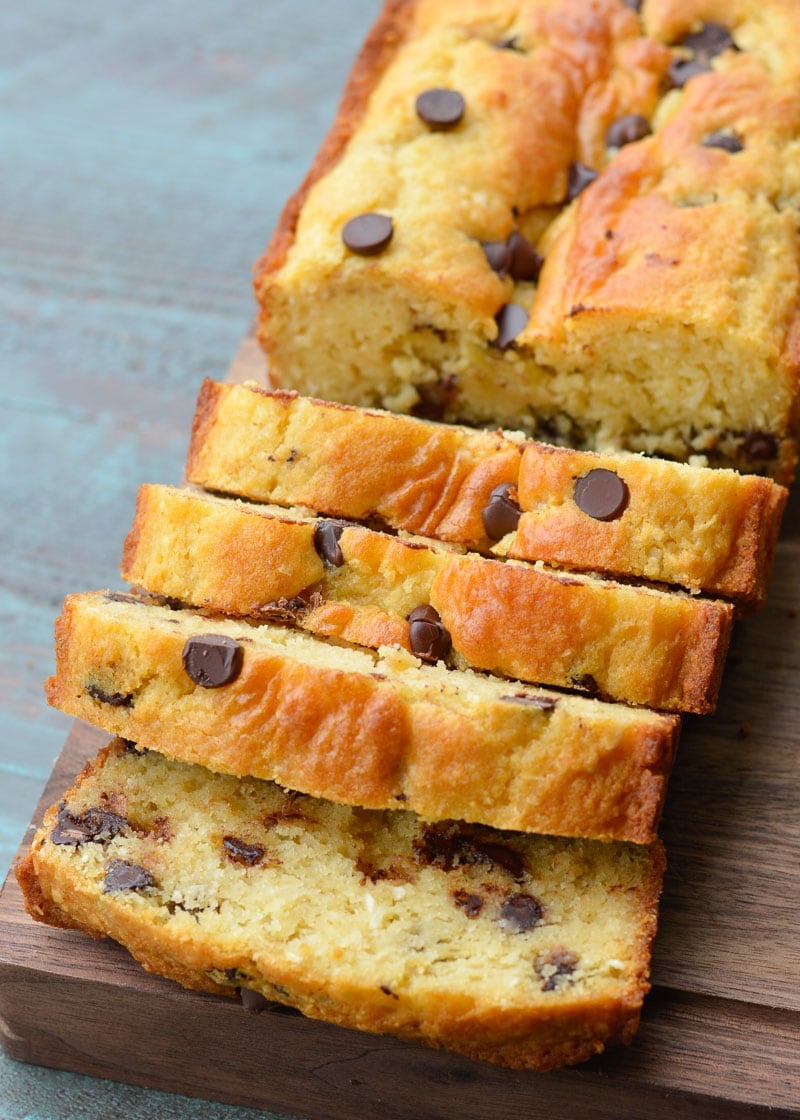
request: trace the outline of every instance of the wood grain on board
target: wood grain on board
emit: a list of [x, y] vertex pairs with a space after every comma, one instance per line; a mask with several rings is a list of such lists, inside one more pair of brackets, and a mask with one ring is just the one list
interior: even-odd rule
[[[393, 1039], [357, 1033], [283, 1013], [245, 1014], [234, 1001], [189, 992], [144, 972], [119, 946], [35, 924], [26, 915], [13, 876], [0, 895], [0, 1028], [3, 1047], [15, 1058], [138, 1084], [325, 1120], [353, 1120], [378, 1113], [387, 1120], [492, 1120], [516, 1113], [558, 1120], [675, 1117], [733, 1120], [762, 1116], [800, 1117], [800, 756], [800, 635], [798, 566], [800, 562], [800, 504], [795, 495], [786, 518], [768, 605], [763, 611], [739, 624], [716, 716], [687, 720], [661, 831], [670, 859], [653, 962], [654, 989], [646, 1001], [641, 1029], [632, 1047], [610, 1052], [578, 1068], [543, 1075], [508, 1071]], [[76, 723], [34, 817], [35, 821], [107, 737]], [[254, 342], [246, 339], [231, 371], [235, 379], [263, 379], [263, 362]]]

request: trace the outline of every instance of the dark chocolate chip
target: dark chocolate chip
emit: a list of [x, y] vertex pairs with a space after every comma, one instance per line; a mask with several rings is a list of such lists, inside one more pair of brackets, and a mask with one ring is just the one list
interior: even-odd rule
[[502, 307], [495, 318], [498, 328], [497, 337], [492, 341], [491, 345], [502, 350], [508, 348], [516, 339], [526, 326], [529, 318], [529, 312], [520, 304], [509, 302]]
[[105, 599], [110, 602], [114, 602], [127, 603], [135, 605], [143, 605], [143, 599], [137, 596], [120, 592], [106, 592]]
[[271, 1002], [260, 992], [244, 987], [240, 987], [240, 997], [243, 1010], [250, 1014], [259, 1014], [269, 1008]]
[[533, 245], [519, 232], [515, 231], [509, 236], [508, 245], [510, 253], [509, 273], [515, 281], [538, 281], [544, 260]]
[[743, 142], [736, 132], [730, 130], [720, 129], [712, 132], [702, 139], [701, 144], [705, 147], [718, 148], [734, 154], [742, 151], [744, 147]]
[[444, 871], [450, 871], [459, 866], [483, 863], [501, 867], [519, 881], [525, 875], [525, 863], [523, 857], [514, 849], [489, 838], [479, 829], [454, 821], [442, 821], [424, 827], [421, 837], [412, 841], [414, 856], [418, 863], [433, 866]]
[[470, 892], [463, 888], [452, 891], [452, 896], [454, 903], [459, 909], [463, 910], [468, 918], [476, 917], [480, 912], [484, 905], [484, 900], [482, 896]]
[[515, 531], [518, 525], [522, 512], [517, 500], [517, 490], [513, 484], [505, 483], [497, 486], [491, 491], [488, 502], [482, 511], [482, 520], [487, 537], [491, 540], [499, 540], [508, 533]]
[[710, 59], [720, 54], [727, 49], [736, 49], [736, 46], [728, 28], [721, 24], [713, 22], [703, 23], [699, 31], [688, 34], [678, 41], [678, 45], [690, 51], [696, 56], [706, 59]]
[[711, 66], [706, 60], [695, 58], [676, 58], [671, 62], [667, 72], [668, 83], [670, 87], [680, 89], [696, 76], [711, 70]]
[[431, 88], [421, 93], [416, 100], [416, 111], [421, 120], [433, 131], [444, 131], [454, 128], [462, 120], [466, 106], [463, 96], [456, 90], [444, 88]]
[[650, 124], [646, 118], [638, 114], [626, 114], [613, 122], [606, 131], [606, 145], [610, 148], [619, 148], [642, 139], [651, 134], [652, 130]]
[[525, 863], [523, 858], [517, 850], [504, 844], [482, 840], [476, 838], [474, 842], [476, 847], [483, 859], [494, 865], [501, 867], [510, 874], [516, 880], [521, 880], [525, 873]]
[[339, 544], [339, 541], [347, 522], [332, 520], [322, 520], [317, 525], [314, 532], [314, 546], [322, 561], [334, 567], [344, 566], [344, 557]]
[[135, 863], [119, 859], [109, 861], [102, 887], [103, 893], [111, 893], [121, 891], [144, 889], [155, 885], [155, 881], [151, 873], [143, 867]]
[[223, 839], [223, 844], [229, 859], [235, 863], [253, 866], [260, 862], [265, 853], [265, 848], [257, 844], [249, 844], [233, 835], [225, 835]]
[[562, 986], [574, 971], [580, 959], [578, 954], [563, 948], [555, 948], [551, 952], [541, 955], [536, 961], [534, 967], [536, 972], [543, 979], [542, 991], [553, 991]]
[[411, 650], [424, 661], [432, 663], [446, 658], [452, 649], [452, 640], [449, 632], [442, 623], [439, 613], [430, 604], [413, 609], [408, 616], [409, 626], [409, 638]]
[[511, 36], [502, 39], [492, 44], [495, 49], [506, 50], [511, 50], [520, 53], [526, 53], [525, 49], [519, 45], [519, 40], [517, 36]]
[[544, 907], [534, 896], [521, 892], [508, 896], [500, 906], [501, 919], [504, 924], [518, 932], [522, 932], [532, 929], [540, 923], [544, 915]]
[[629, 499], [629, 491], [625, 482], [613, 471], [601, 468], [590, 471], [576, 481], [574, 489], [574, 499], [580, 510], [594, 519], [606, 522], [619, 518], [626, 509]]
[[778, 452], [778, 442], [775, 436], [762, 432], [751, 432], [746, 437], [741, 445], [742, 451], [749, 460], [771, 460], [777, 458]]
[[308, 596], [302, 594], [289, 599], [283, 598], [259, 605], [254, 611], [258, 618], [270, 622], [282, 625], [295, 625], [306, 612], [322, 603], [322, 596], [318, 591]]
[[364, 213], [354, 217], [345, 224], [342, 231], [342, 238], [347, 248], [360, 255], [367, 256], [377, 255], [387, 247], [393, 236], [393, 223], [390, 217], [375, 213]]
[[623, 0], [624, 5], [638, 14], [641, 10], [643, 0]]
[[129, 693], [125, 694], [118, 692], [109, 692], [94, 684], [86, 685], [85, 690], [92, 698], [101, 703], [105, 703], [112, 707], [131, 707], [133, 704], [133, 695]]
[[489, 241], [480, 243], [488, 262], [491, 268], [503, 279], [508, 272], [510, 267], [512, 254], [508, 243], [504, 241]]
[[598, 172], [579, 161], [573, 161], [568, 167], [568, 175], [566, 201], [570, 202], [580, 195], [598, 176]]
[[129, 824], [125, 818], [107, 810], [99, 809], [91, 809], [79, 815], [71, 814], [63, 802], [59, 807], [57, 824], [51, 833], [50, 838], [53, 843], [61, 845], [78, 845], [89, 842], [104, 842], [121, 833]]
[[548, 712], [554, 710], [557, 705], [557, 700], [548, 696], [532, 695], [525, 693], [515, 693], [517, 694], [501, 696], [501, 699], [505, 701], [528, 705], [536, 708], [544, 712]]
[[585, 673], [573, 678], [572, 682], [574, 687], [579, 689], [585, 692], [591, 696], [598, 696], [601, 690], [595, 678], [590, 673]]
[[217, 688], [233, 682], [239, 675], [243, 666], [244, 652], [243, 647], [231, 637], [215, 634], [191, 636], [184, 645], [182, 657], [184, 669], [189, 677], [197, 684], [205, 688]]
[[416, 384], [415, 387], [420, 399], [411, 409], [412, 415], [420, 418], [438, 421], [442, 420], [458, 394], [457, 378], [453, 375], [442, 375], [437, 381]]

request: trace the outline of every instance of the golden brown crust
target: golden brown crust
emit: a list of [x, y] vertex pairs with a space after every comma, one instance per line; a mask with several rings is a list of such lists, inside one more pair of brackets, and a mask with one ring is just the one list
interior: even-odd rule
[[[292, 803], [267, 783], [236, 783], [149, 755], [133, 757], [118, 741], [80, 778], [61, 804], [75, 819], [106, 796], [125, 804], [137, 825], [114, 836], [61, 845], [52, 838], [61, 805], [52, 806], [17, 872], [32, 917], [119, 941], [148, 969], [191, 988], [232, 996], [244, 985], [326, 1021], [370, 1031], [388, 1032], [515, 1068], [547, 1069], [583, 1060], [613, 1043], [629, 1042], [636, 1028], [647, 982], [664, 861], [663, 846], [596, 845], [486, 830], [475, 837], [483, 856], [476, 866], [427, 865], [412, 855], [425, 840], [425, 830], [409, 813], [359, 814], [307, 800]], [[478, 889], [490, 909], [510, 893], [530, 891], [549, 917], [538, 931], [503, 930], [493, 917], [464, 916], [453, 903], [460, 893]], [[273, 864], [243, 869], [216, 852], [222, 834], [239, 835], [244, 822], [255, 817], [263, 843], [280, 845], [268, 821], [288, 803], [290, 831]], [[121, 857], [151, 871], [153, 889], [105, 891], [104, 880], [110, 861]], [[342, 946], [342, 913], [354, 905], [344, 937], [356, 926], [361, 943], [372, 947], [353, 966]], [[537, 963], [554, 950], [572, 957], [564, 978], [547, 985]], [[287, 911], [283, 860], [292, 883], [311, 873], [317, 887]], [[369, 851], [390, 853], [389, 880], [371, 876], [360, 855], [367, 836]], [[434, 957], [443, 935], [454, 948], [453, 978], [446, 983]], [[404, 929], [413, 927], [415, 963], [410, 976], [404, 963], [407, 934], [392, 935], [387, 909]], [[491, 984], [467, 966], [477, 951], [500, 966]], [[170, 823], [169, 838], [155, 838], [145, 823], [154, 814]], [[331, 920], [319, 931], [313, 900], [318, 893]], [[507, 848], [518, 870], [511, 872], [491, 854]], [[286, 933], [260, 934], [278, 911]], [[237, 920], [228, 923], [215, 916], [231, 902]], [[197, 896], [192, 912], [183, 913], [187, 888]], [[402, 864], [399, 894], [391, 878]], [[426, 968], [419, 970], [419, 953], [426, 953]], [[482, 938], [472, 937], [476, 922]]]
[[[377, 808], [391, 808], [401, 803], [431, 819], [458, 818], [529, 831], [651, 841], [658, 820], [681, 726], [677, 718], [431, 667], [388, 651], [381, 660], [357, 650], [334, 649], [303, 634], [204, 617], [93, 593], [69, 597], [56, 627], [56, 676], [47, 682], [48, 702], [62, 710], [155, 750], [226, 773], [266, 778], [319, 797]], [[244, 645], [244, 665], [237, 679], [222, 688], [195, 687], [182, 666], [182, 652], [188, 637], [202, 633], [225, 634]]]

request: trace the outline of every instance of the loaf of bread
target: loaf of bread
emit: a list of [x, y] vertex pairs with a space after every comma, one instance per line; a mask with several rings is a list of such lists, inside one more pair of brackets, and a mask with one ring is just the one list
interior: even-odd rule
[[115, 741], [90, 764], [61, 802], [50, 809], [17, 873], [30, 914], [38, 920], [119, 941], [148, 969], [190, 988], [241, 998], [246, 1007], [277, 1000], [312, 1017], [368, 1031], [394, 1034], [511, 1067], [543, 1069], [582, 1061], [613, 1043], [629, 1042], [636, 1029], [647, 981], [663, 865], [662, 847], [534, 837], [451, 821], [427, 825], [410, 812], [354, 810], [285, 791], [271, 783], [221, 776]]
[[654, 836], [677, 741], [679, 718], [420, 663], [405, 651], [386, 649], [378, 653], [345, 647], [281, 627], [212, 619], [191, 611], [170, 609], [111, 591], [69, 596], [56, 627], [56, 676], [46, 683], [51, 705], [146, 747], [222, 772], [274, 780], [289, 788], [349, 804], [382, 809], [404, 806], [429, 819], [458, 818], [502, 827], [562, 835], [649, 842]]
[[425, 660], [486, 670], [527, 681], [564, 688], [585, 688], [602, 697], [668, 710], [706, 713], [714, 708], [734, 614], [730, 604], [561, 572], [543, 567], [464, 554], [423, 539], [396, 537], [360, 526], [316, 519], [274, 506], [260, 506], [164, 486], [142, 486], [136, 516], [124, 548], [122, 577], [143, 590], [219, 614], [246, 616], [297, 625], [311, 633], [374, 648], [397, 644]]
[[644, 451], [682, 460], [695, 456], [788, 480], [795, 467], [800, 359], [800, 249], [796, 214], [800, 199], [800, 9], [794, 0], [646, 0], [641, 6], [621, 0], [494, 0], [389, 0], [355, 65], [334, 125], [299, 192], [289, 202], [254, 280], [261, 311], [260, 334], [276, 384], [330, 399], [485, 425], [501, 425], [587, 449]]
[[728, 470], [695, 467], [627, 454], [599, 455], [522, 441], [511, 433], [477, 431], [374, 410], [357, 409], [283, 392], [268, 392], [253, 384], [225, 385], [206, 380], [200, 392], [186, 472], [191, 483], [257, 501], [304, 506], [328, 516], [384, 522], [393, 528], [529, 560], [544, 560], [569, 569], [594, 571], [667, 583], [753, 605], [763, 602], [786, 498], [786, 490], [769, 480]]

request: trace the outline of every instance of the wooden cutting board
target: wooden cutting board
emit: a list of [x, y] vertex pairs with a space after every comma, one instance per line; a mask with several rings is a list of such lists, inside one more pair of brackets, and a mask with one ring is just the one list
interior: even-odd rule
[[[786, 516], [768, 606], [738, 625], [716, 716], [687, 719], [662, 826], [669, 862], [653, 964], [654, 988], [646, 1002], [640, 1032], [631, 1048], [610, 1052], [578, 1068], [545, 1074], [511, 1072], [416, 1045], [328, 1026], [285, 1011], [252, 1016], [226, 999], [192, 993], [144, 972], [119, 946], [36, 924], [26, 916], [13, 875], [0, 893], [0, 1040], [12, 1058], [316, 1120], [500, 1120], [515, 1115], [553, 1120], [674, 1120], [742, 1120], [746, 1117], [800, 1118], [800, 498], [795, 494]], [[30, 829], [107, 737], [77, 722], [54, 769]], [[253, 343], [246, 341], [231, 370], [233, 379], [263, 378], [263, 362]]]

